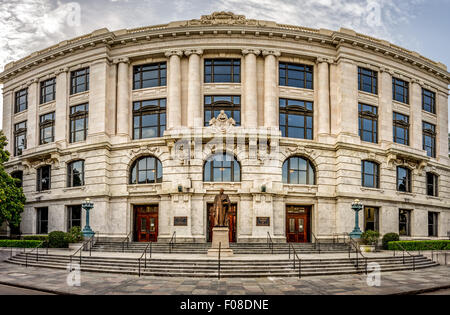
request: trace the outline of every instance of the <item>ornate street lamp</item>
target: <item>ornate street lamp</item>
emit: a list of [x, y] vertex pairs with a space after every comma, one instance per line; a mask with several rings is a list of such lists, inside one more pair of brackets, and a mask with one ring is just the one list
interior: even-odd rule
[[360, 230], [359, 225], [359, 211], [361, 211], [363, 207], [363, 206], [357, 198], [352, 204], [352, 210], [356, 211], [355, 212], [355, 226], [352, 232], [349, 234], [352, 239], [357, 239], [361, 238], [362, 231]]
[[91, 237], [95, 234], [92, 230], [89, 225], [90, 220], [89, 219], [89, 212], [94, 206], [92, 202], [91, 202], [89, 198], [86, 198], [82, 205], [86, 212], [86, 224], [82, 231], [82, 235], [86, 238], [90, 238]]

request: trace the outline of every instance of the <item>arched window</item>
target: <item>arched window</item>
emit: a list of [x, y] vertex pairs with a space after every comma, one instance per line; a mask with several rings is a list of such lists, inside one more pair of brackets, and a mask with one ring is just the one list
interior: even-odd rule
[[162, 181], [162, 165], [159, 159], [152, 156], [146, 156], [138, 159], [134, 162], [131, 168], [130, 175], [130, 184], [138, 184], [161, 183]]
[[291, 157], [284, 162], [282, 170], [283, 183], [292, 184], [315, 185], [315, 171], [312, 163], [308, 160], [301, 157]]
[[241, 179], [240, 169], [240, 165], [234, 156], [225, 153], [221, 153], [215, 155], [211, 157], [205, 162], [204, 167], [204, 182], [239, 182]]

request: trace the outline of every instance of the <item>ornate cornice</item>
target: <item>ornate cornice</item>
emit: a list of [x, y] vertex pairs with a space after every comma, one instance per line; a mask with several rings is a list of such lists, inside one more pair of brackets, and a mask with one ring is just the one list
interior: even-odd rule
[[111, 32], [107, 29], [101, 29], [89, 34], [65, 41], [34, 53], [20, 60], [7, 64], [3, 73], [0, 74], [0, 83], [4, 83], [20, 74], [27, 72], [34, 68], [60, 59], [68, 55], [95, 48], [102, 47], [113, 49], [115, 45], [122, 47], [127, 44], [137, 44], [148, 41], [165, 39], [170, 40], [196, 35], [202, 36], [209, 34], [216, 36], [227, 36], [239, 34], [243, 36], [253, 35], [257, 37], [276, 38], [280, 40], [303, 41], [316, 45], [324, 45], [338, 48], [343, 45], [360, 50], [368, 50], [409, 66], [420, 69], [424, 73], [432, 75], [445, 82], [450, 84], [450, 74], [443, 64], [428, 59], [416, 53], [382, 40], [358, 33], [351, 30], [343, 29], [336, 31], [321, 29], [315, 29], [278, 23], [271, 21], [265, 21], [249, 19], [242, 15], [236, 15], [230, 12], [216, 12], [209, 15], [205, 15], [198, 19], [174, 22], [166, 24]]

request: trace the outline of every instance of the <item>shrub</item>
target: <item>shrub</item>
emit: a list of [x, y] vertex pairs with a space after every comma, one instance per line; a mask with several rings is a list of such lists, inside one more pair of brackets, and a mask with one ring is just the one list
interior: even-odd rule
[[22, 239], [25, 240], [34, 240], [47, 241], [48, 239], [48, 235], [26, 235], [22, 236]]
[[67, 248], [69, 243], [68, 240], [66, 233], [61, 231], [56, 231], [49, 233], [48, 238], [49, 247], [52, 248]]
[[383, 236], [382, 241], [383, 249], [388, 249], [388, 243], [392, 241], [399, 241], [399, 235], [396, 233], [388, 233]]
[[380, 236], [380, 233], [376, 231], [369, 230], [362, 233], [361, 237], [364, 244], [369, 245], [376, 245]]
[[26, 248], [33, 248], [39, 245], [42, 241], [36, 240], [0, 240], [0, 247], [7, 247]]
[[67, 238], [69, 243], [77, 243], [82, 241], [82, 239], [81, 228], [77, 226], [73, 226], [67, 234]]
[[403, 250], [402, 247], [406, 250], [410, 251], [423, 250], [450, 250], [450, 240], [432, 240], [428, 241], [394, 241], [388, 243], [388, 250]]

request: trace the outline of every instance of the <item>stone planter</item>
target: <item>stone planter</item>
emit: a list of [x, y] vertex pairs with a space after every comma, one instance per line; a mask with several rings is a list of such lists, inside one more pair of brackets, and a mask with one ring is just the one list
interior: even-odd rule
[[360, 245], [360, 251], [364, 253], [365, 252], [375, 252], [375, 245]]
[[83, 243], [81, 242], [79, 243], [69, 243], [69, 249], [72, 250], [77, 250], [81, 247]]

